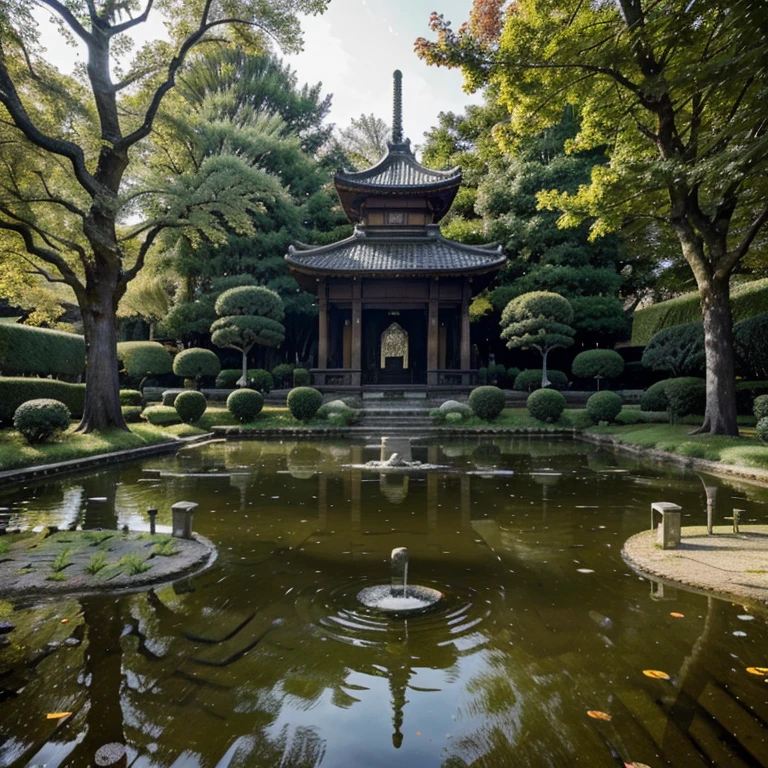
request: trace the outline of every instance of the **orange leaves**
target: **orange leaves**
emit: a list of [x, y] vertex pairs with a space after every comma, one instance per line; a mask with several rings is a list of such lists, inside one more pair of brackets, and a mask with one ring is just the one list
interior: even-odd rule
[[768, 676], [768, 667], [763, 667], [751, 666], [746, 668], [746, 671], [750, 674], [760, 676]]
[[611, 715], [601, 711], [595, 710], [588, 710], [587, 715], [591, 718], [598, 720], [605, 721], [611, 721], [612, 719]]
[[73, 712], [54, 712], [46, 714], [46, 719], [51, 720], [60, 720], [70, 716]]
[[684, 618], [684, 614], [679, 612], [670, 612], [670, 616], [674, 618]]
[[643, 675], [650, 678], [654, 679], [665, 680], [671, 680], [670, 676], [666, 673], [662, 671], [658, 670], [643, 670]]

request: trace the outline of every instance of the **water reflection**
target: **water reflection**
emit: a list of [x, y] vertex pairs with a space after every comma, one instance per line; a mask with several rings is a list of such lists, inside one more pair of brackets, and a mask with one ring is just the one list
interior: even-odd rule
[[[688, 523], [706, 524], [708, 508], [716, 531], [735, 506], [745, 510], [743, 521], [766, 522], [766, 490], [647, 464], [576, 442], [496, 438], [414, 445], [414, 459], [448, 467], [434, 472], [392, 476], [349, 467], [378, 457], [378, 445], [292, 442], [219, 443], [160, 459], [2, 492], [0, 505], [11, 507], [15, 525], [146, 526], [145, 508], [157, 505], [161, 523], [169, 523], [170, 504], [184, 498], [200, 503], [195, 527], [218, 544], [220, 555], [212, 569], [175, 585], [121, 597], [39, 602], [0, 602], [0, 619], [16, 624], [12, 645], [0, 651], [0, 765], [82, 766], [90, 764], [97, 749], [110, 741], [128, 745], [122, 764], [141, 767], [346, 766], [612, 766], [638, 761], [651, 766], [768, 765], [763, 729], [768, 718], [763, 679], [745, 673], [748, 665], [765, 665], [768, 634], [763, 616], [726, 602], [638, 579], [619, 558], [625, 538], [647, 526], [650, 503], [662, 499], [681, 504]], [[356, 602], [360, 588], [387, 580], [389, 551], [407, 545], [423, 584], [441, 589], [447, 598], [435, 613], [403, 621], [386, 619]], [[661, 669], [672, 679], [649, 679], [642, 671]], [[591, 720], [586, 711], [608, 712], [612, 720]], [[47, 712], [69, 712], [71, 717], [49, 722]]]

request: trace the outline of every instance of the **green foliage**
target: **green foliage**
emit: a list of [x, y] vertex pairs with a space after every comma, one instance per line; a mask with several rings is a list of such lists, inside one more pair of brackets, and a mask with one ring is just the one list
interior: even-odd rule
[[[270, 392], [275, 384], [271, 374], [267, 371], [263, 369], [247, 369], [247, 386], [266, 394]], [[242, 369], [224, 369], [218, 375], [216, 379], [216, 388], [231, 389], [235, 387], [242, 375]]]
[[117, 350], [118, 360], [122, 361], [126, 374], [135, 379], [141, 379], [148, 376], [161, 375], [171, 373], [173, 369], [173, 360], [167, 349], [157, 342], [147, 341], [135, 341], [133, 342], [121, 342], [117, 344]]
[[54, 573], [59, 573], [62, 571], [72, 563], [71, 552], [70, 548], [64, 547], [56, 555], [51, 564], [51, 568]]
[[261, 412], [264, 402], [263, 397], [260, 392], [250, 389], [244, 388], [235, 391], [230, 394], [227, 399], [226, 404], [228, 410], [239, 422], [244, 423], [251, 421]]
[[85, 384], [72, 384], [53, 380], [15, 377], [0, 377], [0, 423], [7, 423], [11, 421], [17, 408], [27, 400], [44, 398], [57, 400], [65, 404], [74, 418], [82, 417], [85, 394]]
[[672, 326], [662, 329], [651, 338], [642, 354], [642, 363], [645, 367], [661, 371], [669, 371], [676, 376], [700, 376], [704, 374], [705, 364], [704, 333], [703, 325], [701, 321]]
[[[702, 320], [699, 295], [696, 291], [634, 311], [632, 329], [632, 344], [639, 346], [647, 344], [654, 335], [664, 328]], [[731, 310], [735, 323], [764, 313], [768, 302], [768, 278], [737, 284], [731, 290]]]
[[121, 406], [142, 406], [143, 402], [143, 398], [142, 393], [137, 390], [127, 389], [121, 389], [119, 394]]
[[468, 399], [468, 403], [473, 413], [481, 419], [489, 422], [495, 419], [503, 411], [505, 404], [505, 397], [503, 391], [497, 387], [488, 385], [475, 388], [471, 391]]
[[668, 412], [673, 420], [690, 415], [704, 415], [706, 400], [706, 385], [704, 380], [692, 377], [680, 377], [668, 381], [665, 389], [665, 393], [668, 403]]
[[336, 426], [348, 426], [356, 422], [358, 417], [357, 411], [341, 400], [334, 400], [322, 405], [318, 410], [316, 414], [317, 418], [326, 420], [330, 423]]
[[478, 369], [478, 380], [481, 385], [485, 385], [488, 384], [488, 367], [483, 366]]
[[181, 390], [165, 390], [162, 394], [162, 405], [165, 406], [173, 407], [176, 399]]
[[295, 365], [286, 363], [281, 363], [273, 368], [271, 372], [277, 388], [282, 388], [290, 386], [292, 381]]
[[219, 317], [211, 326], [212, 341], [216, 346], [236, 348], [245, 354], [254, 345], [276, 347], [284, 340], [285, 330], [282, 324], [284, 317], [284, 309], [282, 300], [276, 292], [262, 286], [243, 286], [230, 289], [222, 293], [215, 302], [215, 309]]
[[182, 423], [182, 420], [174, 407], [163, 405], [158, 405], [146, 407], [140, 416], [154, 426], [168, 426]]
[[667, 411], [668, 407], [668, 400], [666, 394], [666, 386], [673, 379], [665, 379], [653, 384], [643, 393], [640, 404], [641, 411], [648, 412], [658, 412]]
[[64, 403], [54, 399], [41, 398], [26, 401], [17, 408], [15, 412], [13, 422], [15, 429], [19, 431], [30, 444], [35, 444], [48, 441], [67, 429], [70, 423], [70, 411]]
[[133, 423], [140, 421], [143, 410], [141, 406], [122, 406], [121, 411], [126, 422]]
[[[527, 369], [520, 372], [515, 379], [513, 388], [518, 391], [524, 391], [531, 392], [535, 389], [540, 388], [542, 379], [542, 371], [535, 369]], [[547, 376], [550, 381], [550, 388], [560, 391], [567, 389], [568, 385], [568, 378], [565, 373], [555, 369], [547, 369]]]
[[[734, 326], [734, 344], [737, 373], [749, 379], [768, 379], [768, 313], [764, 313], [738, 322]], [[768, 300], [768, 291], [766, 291], [766, 300]]]
[[106, 553], [99, 551], [93, 553], [90, 558], [89, 562], [85, 565], [84, 570], [91, 575], [95, 575], [107, 565]]
[[295, 368], [293, 371], [293, 387], [304, 387], [310, 385], [310, 375], [308, 370], [304, 368]]
[[736, 384], [736, 395], [737, 413], [741, 415], [753, 414], [754, 403], [756, 399], [764, 395], [768, 395], [768, 380], [762, 381], [738, 381]]
[[152, 554], [157, 556], [168, 557], [175, 556], [180, 552], [173, 537], [171, 536], [166, 536], [156, 542], [155, 546], [153, 549]]
[[529, 396], [526, 403], [527, 409], [531, 416], [539, 421], [550, 423], [556, 422], [560, 417], [565, 409], [566, 403], [564, 396], [559, 392], [552, 389], [547, 388], [534, 391]]
[[624, 361], [621, 355], [614, 350], [600, 349], [593, 349], [579, 353], [572, 362], [572, 373], [575, 377], [584, 378], [594, 378], [598, 380], [602, 378], [616, 378], [624, 372]]
[[287, 405], [293, 416], [300, 421], [306, 421], [314, 417], [322, 404], [322, 394], [315, 389], [305, 386], [299, 386], [291, 390], [287, 397]]
[[85, 365], [85, 345], [83, 337], [78, 335], [11, 323], [0, 323], [0, 373], [7, 376], [26, 375], [78, 377], [83, 373]]
[[768, 443], [768, 417], [764, 417], [759, 420], [756, 426], [756, 436], [763, 442]]
[[189, 348], [177, 354], [173, 361], [173, 372], [178, 376], [198, 381], [203, 377], [215, 377], [219, 372], [221, 368], [220, 362], [216, 354], [210, 350], [199, 348]]
[[176, 398], [174, 403], [174, 407], [182, 421], [186, 423], [193, 423], [198, 421], [206, 411], [207, 403], [205, 396], [201, 392], [193, 391], [186, 391], [179, 394]]
[[122, 566], [129, 575], [134, 576], [148, 571], [152, 566], [146, 562], [140, 555], [133, 553], [127, 554], [120, 558], [118, 565]]
[[457, 413], [463, 418], [469, 418], [473, 416], [474, 412], [472, 408], [469, 404], [453, 400], [448, 400], [441, 404], [438, 409], [439, 412], [444, 415], [451, 413]]
[[753, 404], [753, 413], [756, 419], [759, 421], [768, 417], [768, 395], [761, 395], [756, 397]]
[[616, 420], [623, 407], [623, 400], [621, 396], [613, 392], [606, 391], [604, 392], [598, 392], [590, 396], [586, 404], [586, 410], [590, 417], [594, 423], [606, 422], [610, 423]]

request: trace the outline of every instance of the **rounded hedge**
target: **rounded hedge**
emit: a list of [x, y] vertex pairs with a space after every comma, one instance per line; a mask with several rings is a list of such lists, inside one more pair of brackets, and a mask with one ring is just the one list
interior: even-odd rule
[[530, 415], [539, 421], [551, 423], [557, 421], [560, 417], [565, 409], [566, 403], [564, 396], [558, 391], [553, 389], [545, 388], [534, 391], [529, 396], [526, 404]]
[[586, 410], [593, 422], [598, 423], [605, 421], [610, 423], [614, 421], [622, 410], [623, 400], [621, 396], [613, 392], [607, 391], [592, 394], [586, 404]]
[[308, 420], [315, 416], [322, 404], [322, 394], [316, 389], [309, 387], [302, 386], [294, 388], [290, 391], [287, 397], [287, 405], [292, 414], [297, 420], [304, 421]]
[[689, 377], [682, 377], [670, 380], [667, 384], [665, 391], [668, 403], [667, 411], [673, 419], [691, 415], [703, 415], [706, 407], [706, 384], [704, 379]]
[[[513, 388], [518, 391], [532, 391], [541, 388], [542, 373], [541, 369], [537, 370], [533, 369], [527, 369], [520, 372], [515, 378]], [[568, 377], [561, 371], [554, 369], [548, 369], [547, 374], [550, 381], [550, 388], [559, 391], [566, 389], [568, 386]]]
[[280, 363], [272, 369], [271, 373], [276, 384], [279, 388], [290, 386], [295, 366], [293, 364], [285, 363]]
[[295, 368], [293, 371], [293, 387], [304, 387], [310, 385], [310, 375], [308, 370], [304, 368]]
[[615, 378], [621, 375], [624, 369], [624, 360], [617, 351], [605, 349], [593, 349], [578, 353], [572, 363], [572, 375], [581, 378]]
[[472, 408], [466, 403], [453, 400], [448, 400], [440, 405], [438, 409], [439, 413], [445, 416], [449, 414], [458, 414], [463, 418], [468, 418], [474, 415]]
[[0, 323], [0, 372], [6, 375], [15, 375], [64, 376], [73, 378], [82, 374], [85, 367], [85, 345], [83, 336], [13, 323]]
[[188, 379], [198, 380], [204, 376], [217, 376], [221, 369], [220, 361], [213, 351], [201, 348], [189, 348], [179, 353], [173, 360], [173, 372], [178, 376]]
[[162, 394], [162, 405], [165, 406], [173, 407], [176, 399], [180, 393], [180, 390], [165, 390]]
[[14, 426], [31, 445], [47, 441], [67, 429], [70, 423], [70, 412], [65, 404], [57, 400], [44, 398], [26, 401], [16, 409], [13, 420]]
[[119, 393], [120, 402], [121, 406], [142, 406], [143, 402], [142, 394], [139, 390], [126, 389], [122, 389]]
[[264, 369], [250, 369], [248, 372], [248, 386], [253, 389], [265, 394], [271, 392], [274, 387], [274, 380], [270, 372]]
[[122, 406], [121, 410], [123, 417], [126, 422], [136, 422], [140, 421], [142, 413], [142, 407], [129, 405], [127, 406]]
[[47, 379], [15, 377], [0, 377], [0, 423], [4, 424], [12, 422], [16, 410], [21, 404], [34, 399], [51, 399], [65, 403], [73, 418], [80, 418], [83, 413], [85, 394], [85, 384], [77, 384]]
[[261, 412], [264, 402], [263, 397], [260, 392], [250, 389], [244, 388], [233, 392], [228, 397], [226, 403], [227, 408], [232, 415], [241, 423], [245, 423], [251, 421]]
[[167, 349], [161, 343], [150, 341], [134, 341], [130, 342], [121, 342], [117, 344], [117, 357], [123, 364], [126, 374], [135, 378], [142, 378], [146, 376], [167, 374], [172, 372], [173, 360]]
[[759, 421], [768, 417], [768, 395], [761, 395], [756, 397], [753, 403], [753, 413], [756, 419]]
[[181, 419], [186, 423], [193, 423], [198, 421], [205, 412], [207, 407], [207, 402], [205, 396], [200, 392], [190, 390], [180, 393], [176, 398], [174, 404], [175, 409]]
[[673, 379], [665, 379], [651, 385], [642, 395], [640, 403], [640, 411], [651, 412], [667, 411], [668, 407], [668, 401], [666, 395], [666, 385]]
[[497, 387], [493, 386], [481, 386], [472, 390], [469, 396], [469, 405], [475, 415], [486, 421], [491, 421], [497, 417], [502, 411], [505, 405], [505, 397], [503, 391]]
[[756, 429], [756, 436], [762, 441], [768, 443], [768, 417], [764, 417], [757, 422]]
[[181, 420], [175, 408], [170, 407], [163, 405], [155, 405], [145, 408], [141, 415], [141, 418], [156, 426], [163, 426], [179, 424]]

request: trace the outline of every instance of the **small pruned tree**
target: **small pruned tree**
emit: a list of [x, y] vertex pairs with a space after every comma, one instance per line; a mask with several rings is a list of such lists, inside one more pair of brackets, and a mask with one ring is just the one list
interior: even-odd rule
[[601, 378], [615, 378], [621, 375], [624, 369], [624, 361], [621, 355], [614, 350], [600, 349], [593, 349], [579, 353], [574, 359], [572, 365], [572, 372], [574, 376], [581, 378], [594, 378], [597, 383], [597, 388], [599, 391]]
[[216, 313], [220, 316], [211, 326], [212, 341], [216, 346], [234, 348], [242, 353], [242, 375], [237, 384], [241, 387], [246, 387], [248, 380], [248, 354], [254, 345], [277, 347], [282, 343], [285, 337], [285, 330], [282, 322], [284, 318], [284, 307], [281, 297], [275, 292], [262, 286], [243, 286], [230, 289], [221, 294], [215, 304]]
[[705, 369], [704, 327], [702, 322], [691, 322], [668, 327], [661, 330], [651, 338], [643, 353], [641, 360], [643, 366], [658, 371], [670, 371], [674, 377], [687, 376], [702, 376]]
[[550, 382], [547, 376], [547, 356], [552, 349], [568, 347], [573, 344], [574, 329], [570, 324], [573, 319], [573, 310], [569, 301], [559, 294], [551, 292], [530, 292], [514, 299], [507, 304], [502, 313], [501, 321], [502, 331], [501, 336], [506, 342], [507, 347], [525, 349], [533, 348], [539, 351], [543, 359], [541, 388], [549, 387]]

